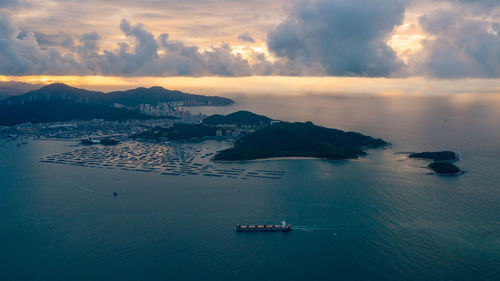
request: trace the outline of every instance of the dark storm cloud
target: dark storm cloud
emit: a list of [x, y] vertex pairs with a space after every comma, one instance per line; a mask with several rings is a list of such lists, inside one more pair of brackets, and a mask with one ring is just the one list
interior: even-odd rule
[[384, 0], [380, 1], [364, 0], [302, 0], [296, 2], [290, 12], [289, 18], [268, 34], [268, 47], [276, 56], [284, 58], [290, 63], [309, 66], [318, 64], [322, 66], [326, 75], [351, 76], [387, 76], [403, 66], [394, 52], [386, 43], [394, 27], [402, 23], [407, 2], [403, 0]]

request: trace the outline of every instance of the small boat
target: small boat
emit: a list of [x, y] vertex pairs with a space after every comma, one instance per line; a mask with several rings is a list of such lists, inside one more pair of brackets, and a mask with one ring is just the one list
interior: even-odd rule
[[279, 224], [274, 225], [270, 224], [266, 225], [244, 225], [240, 224], [236, 225], [236, 229], [234, 229], [238, 232], [270, 232], [277, 231], [286, 232], [291, 231], [291, 226], [292, 225], [288, 224], [284, 219], [279, 226]]

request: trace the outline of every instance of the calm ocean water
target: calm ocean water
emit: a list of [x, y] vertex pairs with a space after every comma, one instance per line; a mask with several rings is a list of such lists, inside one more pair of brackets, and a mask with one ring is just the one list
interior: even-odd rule
[[[479, 96], [427, 97], [405, 97], [237, 96], [238, 105], [222, 108], [197, 108], [202, 111], [226, 113], [245, 108], [278, 119], [296, 121], [310, 120], [319, 125], [357, 131], [393, 142], [393, 149], [370, 150], [368, 156], [356, 161], [290, 160], [219, 164], [227, 168], [287, 171], [281, 180], [212, 178], [200, 176], [166, 176], [157, 174], [64, 165], [37, 162], [42, 157], [74, 150], [70, 142], [52, 141], [33, 141], [19, 147], [12, 143], [0, 145], [0, 280], [334, 280], [500, 280], [500, 98]], [[428, 175], [423, 162], [408, 160], [397, 152], [452, 149], [463, 158], [456, 163], [466, 174], [459, 177], [444, 177]], [[298, 228], [290, 233], [235, 233], [235, 223], [277, 223], [284, 217]]]

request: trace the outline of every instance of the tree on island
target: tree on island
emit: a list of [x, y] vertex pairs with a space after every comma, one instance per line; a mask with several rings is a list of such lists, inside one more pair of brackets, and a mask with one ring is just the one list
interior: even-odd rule
[[236, 142], [233, 148], [227, 149], [219, 152], [214, 158], [214, 160], [222, 160], [235, 161], [259, 159], [274, 157], [311, 157], [329, 159], [354, 159], [366, 154], [364, 148], [372, 147], [373, 148], [385, 146], [388, 143], [381, 139], [377, 139], [355, 132], [345, 132], [341, 130], [333, 129], [317, 126], [311, 122], [301, 123], [299, 122], [295, 123], [281, 122], [258, 130], [245, 136]]

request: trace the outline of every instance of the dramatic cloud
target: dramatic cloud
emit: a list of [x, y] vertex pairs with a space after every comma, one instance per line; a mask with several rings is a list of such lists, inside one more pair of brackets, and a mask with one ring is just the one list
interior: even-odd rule
[[[413, 58], [413, 72], [432, 77], [447, 78], [462, 78], [466, 77], [489, 78], [500, 78], [500, 23], [492, 20], [487, 16], [479, 17], [474, 16], [475, 12], [471, 14], [467, 10], [461, 9], [455, 10], [440, 10], [420, 17], [419, 23], [430, 38], [423, 42], [424, 49]], [[484, 1], [484, 5], [489, 6], [494, 4], [489, 1]]]
[[[31, 32], [21, 32], [11, 24], [7, 17], [1, 17], [0, 22], [0, 74], [11, 75], [32, 75], [36, 74], [65, 75], [105, 75], [144, 76], [180, 75], [201, 76], [205, 75], [232, 76], [243, 76], [252, 74], [248, 61], [243, 59], [240, 55], [233, 54], [230, 46], [226, 43], [202, 52], [195, 46], [187, 46], [180, 42], [168, 40], [168, 34], [162, 34], [157, 38], [140, 24], [132, 25], [127, 20], [122, 20], [120, 28], [129, 41], [121, 43], [118, 48], [101, 50], [99, 46], [100, 36], [97, 32], [86, 33], [78, 38], [78, 42], [74, 44], [72, 36], [65, 37], [63, 33], [53, 36], [37, 36]], [[49, 47], [41, 48], [39, 42]]]
[[55, 34], [62, 30], [74, 34], [81, 34], [94, 30], [98, 31], [102, 39], [101, 46], [108, 48], [113, 47], [116, 43], [117, 37], [121, 36], [116, 28], [117, 20], [124, 18], [134, 23], [139, 22], [147, 26], [147, 30], [156, 36], [168, 30], [171, 37], [191, 45], [195, 45], [203, 49], [226, 42], [232, 45], [237, 44], [237, 36], [243, 30], [253, 35], [264, 35], [282, 19], [283, 15], [282, 7], [287, 0], [268, 1], [264, 0], [188, 0], [184, 1], [172, 0], [143, 0], [139, 1], [127, 0], [71, 0], [21, 0], [24, 8], [7, 8], [12, 21], [15, 25], [36, 33]]
[[169, 35], [165, 33], [156, 38], [150, 33], [144, 29], [142, 25], [131, 26], [130, 23], [124, 20], [120, 25], [122, 30], [131, 40], [134, 46], [133, 51], [129, 44], [123, 43], [119, 50], [111, 51], [105, 51], [105, 56], [100, 58], [101, 72], [107, 75], [114, 75], [117, 73], [124, 75], [149, 75], [153, 76], [162, 75], [187, 75], [198, 76], [207, 75], [230, 76], [242, 76], [251, 74], [248, 62], [239, 55], [235, 55], [231, 53], [231, 49], [229, 45], [223, 44], [219, 47], [213, 47], [209, 50], [205, 51], [201, 51], [195, 46], [187, 46], [183, 43], [169, 40]]
[[77, 62], [73, 58], [72, 54], [63, 54], [56, 48], [51, 48], [41, 49], [34, 34], [30, 32], [18, 37], [21, 32], [11, 24], [7, 17], [0, 14], [0, 73], [11, 75], [40, 74], [67, 73], [75, 73], [80, 74], [83, 70]]
[[363, 0], [356, 1], [346, 0], [302, 0], [296, 2], [290, 12], [288, 19], [268, 34], [268, 47], [276, 56], [287, 59], [289, 63], [308, 66], [315, 65], [321, 65], [326, 75], [351, 76], [387, 76], [402, 67], [402, 63], [396, 56], [394, 52], [386, 43], [395, 26], [402, 23], [407, 2], [403, 0], [385, 0], [381, 1]]
[[[180, 1], [170, 0], [119, 1], [109, 0], [66, 1], [62, 0], [0, 0], [0, 75], [103, 75], [126, 76], [228, 76], [267, 75], [394, 77], [419, 76], [446, 78], [500, 78], [500, 0], [279, 0], [275, 1], [197, 0]], [[117, 23], [116, 18], [127, 18]]]

